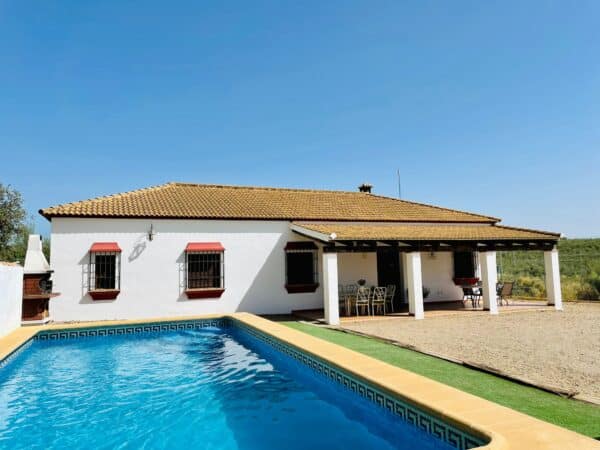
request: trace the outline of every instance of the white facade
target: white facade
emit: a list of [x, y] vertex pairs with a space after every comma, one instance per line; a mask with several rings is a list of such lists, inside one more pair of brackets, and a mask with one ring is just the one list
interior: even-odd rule
[[[455, 285], [453, 280], [454, 274], [453, 252], [422, 252], [421, 257], [422, 284], [429, 289], [429, 295], [423, 302], [432, 302], [462, 300], [463, 296], [461, 287]], [[376, 252], [369, 253], [340, 253], [338, 257], [338, 270], [339, 284], [345, 285], [354, 284], [360, 279], [365, 279], [367, 285], [378, 285], [377, 260]], [[408, 278], [405, 270], [406, 264], [402, 257], [407, 253], [399, 253], [401, 275], [403, 282], [406, 290]], [[403, 293], [398, 293], [397, 300], [406, 297]]]
[[356, 284], [360, 279], [364, 279], [367, 286], [377, 285], [377, 258], [376, 253], [340, 253], [338, 256], [338, 270], [339, 284], [345, 285]]
[[429, 295], [424, 300], [424, 302], [447, 301], [462, 300], [463, 296], [462, 290], [460, 286], [456, 286], [453, 280], [454, 276], [453, 252], [423, 252], [421, 255], [422, 281], [423, 286], [429, 289]]
[[22, 314], [23, 278], [23, 267], [16, 265], [5, 265], [0, 263], [0, 337], [1, 337], [20, 327]]
[[[52, 218], [51, 261], [55, 291], [61, 294], [50, 301], [50, 317], [56, 321], [72, 321], [126, 319], [179, 316], [242, 311], [260, 314], [285, 314], [302, 309], [319, 309], [324, 307], [324, 280], [322, 251], [318, 254], [319, 286], [314, 293], [288, 293], [285, 288], [285, 246], [287, 242], [310, 240], [290, 230], [290, 223], [286, 221], [224, 220], [121, 219], [62, 218]], [[189, 242], [220, 242], [224, 247], [224, 293], [220, 298], [188, 299], [185, 293], [185, 248]], [[115, 300], [93, 300], [88, 293], [89, 249], [96, 242], [116, 242], [121, 249], [120, 292]], [[451, 252], [421, 253], [421, 268], [422, 284], [431, 291], [424, 302], [462, 300], [462, 290], [453, 283], [453, 261]], [[378, 281], [376, 252], [366, 253], [337, 253], [338, 285], [354, 284], [360, 279], [365, 279], [368, 285], [376, 285]], [[400, 269], [403, 273], [405, 292], [398, 292], [396, 299], [397, 306], [406, 296], [408, 281], [404, 253], [399, 253]], [[152, 240], [147, 236], [152, 226], [153, 234]]]
[[[317, 292], [289, 294], [285, 288], [285, 248], [286, 242], [308, 240], [289, 230], [289, 221], [252, 221], [137, 219], [106, 219], [56, 218], [52, 220], [51, 247], [51, 266], [54, 271], [54, 290], [62, 295], [50, 301], [50, 314], [54, 321], [77, 321], [165, 317], [240, 311], [271, 314], [288, 313], [293, 309], [323, 308], [322, 280]], [[224, 293], [220, 298], [202, 299], [188, 299], [185, 294], [184, 249], [189, 242], [220, 242], [225, 247], [224, 260]], [[95, 242], [117, 242], [122, 251], [121, 258], [120, 293], [115, 300], [93, 301], [87, 292], [90, 247]], [[151, 224], [154, 231], [153, 240], [147, 239]]]

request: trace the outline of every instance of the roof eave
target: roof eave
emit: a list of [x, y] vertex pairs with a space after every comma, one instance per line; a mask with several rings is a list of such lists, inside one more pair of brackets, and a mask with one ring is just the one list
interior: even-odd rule
[[332, 241], [336, 239], [337, 237], [335, 233], [328, 234], [322, 233], [302, 227], [293, 223], [290, 223], [290, 229], [295, 232], [304, 236], [307, 237], [319, 240], [319, 241], [327, 243]]

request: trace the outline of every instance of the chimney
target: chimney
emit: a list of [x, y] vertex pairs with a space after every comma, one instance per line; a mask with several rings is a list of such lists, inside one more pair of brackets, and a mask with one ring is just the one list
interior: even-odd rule
[[367, 183], [364, 183], [359, 186], [358, 187], [359, 191], [365, 193], [371, 193], [372, 187], [373, 187], [372, 185]]
[[49, 308], [49, 300], [60, 294], [52, 292], [52, 281], [50, 280], [52, 271], [42, 251], [42, 243], [40, 235], [29, 235], [27, 251], [25, 257], [23, 281], [22, 323], [27, 324], [42, 324], [50, 321]]
[[50, 267], [42, 251], [42, 243], [40, 235], [29, 235], [28, 244], [24, 265], [24, 273], [46, 273], [50, 271]]

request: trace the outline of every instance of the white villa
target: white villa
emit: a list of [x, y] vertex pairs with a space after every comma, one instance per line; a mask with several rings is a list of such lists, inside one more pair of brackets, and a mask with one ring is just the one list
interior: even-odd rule
[[[417, 319], [424, 318], [424, 302], [455, 301], [463, 298], [463, 280], [480, 280], [484, 308], [493, 314], [498, 312], [496, 300], [496, 251], [514, 250], [544, 250], [548, 303], [562, 309], [557, 247], [559, 234], [501, 226], [496, 218], [375, 195], [367, 184], [352, 192], [169, 183], [164, 185], [46, 208], [39, 212], [51, 222], [51, 262], [55, 291], [62, 294], [50, 301], [50, 315], [54, 321], [137, 319], [245, 311], [260, 314], [283, 314], [302, 309], [324, 309], [326, 322], [339, 324], [338, 287], [364, 280], [367, 285], [397, 285], [396, 304], [408, 303], [409, 312]], [[424, 299], [423, 286], [430, 294]]]

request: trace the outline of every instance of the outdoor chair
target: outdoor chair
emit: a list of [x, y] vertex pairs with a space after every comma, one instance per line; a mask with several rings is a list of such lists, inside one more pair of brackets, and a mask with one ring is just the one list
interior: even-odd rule
[[380, 312], [382, 311], [384, 316], [386, 313], [386, 297], [387, 287], [374, 287], [371, 302], [371, 309], [372, 315], [376, 315], [376, 311]]
[[370, 310], [371, 290], [366, 287], [362, 286], [357, 289], [355, 303], [356, 311], [356, 315], [359, 316], [359, 308], [364, 311], [365, 307], [367, 311], [367, 315], [370, 315]]
[[497, 300], [500, 307], [504, 301], [508, 307], [509, 303], [509, 300], [512, 296], [514, 282], [505, 282], [499, 284], [497, 290]]
[[350, 284], [346, 285], [344, 290], [345, 294], [345, 298], [347, 307], [347, 315], [351, 315], [351, 311], [353, 308], [355, 303], [358, 287], [358, 285], [354, 284]]
[[396, 289], [396, 285], [390, 284], [392, 285], [387, 285], [386, 290], [386, 304], [389, 303], [392, 314], [394, 311], [394, 300]]
[[470, 300], [473, 308], [477, 307], [482, 296], [481, 287], [463, 287], [463, 304]]
[[463, 304], [470, 300], [472, 303], [473, 299], [473, 288], [469, 287], [462, 287], [463, 295]]
[[347, 302], [348, 300], [346, 291], [343, 285], [339, 284], [338, 287], [338, 306], [341, 313], [342, 309], [344, 311], [344, 315], [348, 315], [349, 311], [348, 310]]

